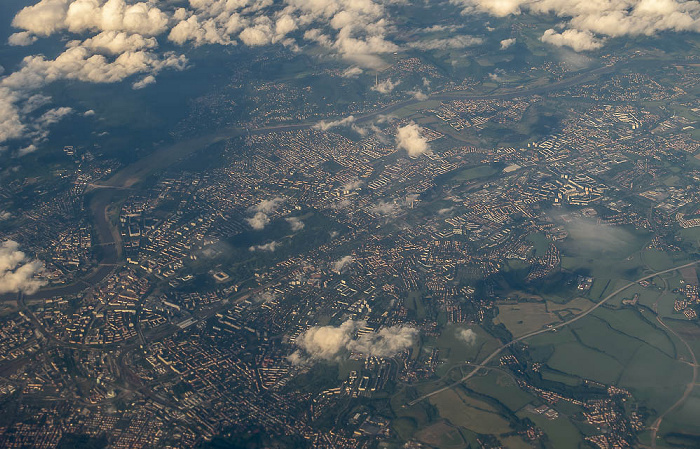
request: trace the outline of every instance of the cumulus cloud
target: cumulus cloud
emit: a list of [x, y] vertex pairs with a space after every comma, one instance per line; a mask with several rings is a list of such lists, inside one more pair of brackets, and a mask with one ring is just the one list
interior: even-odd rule
[[430, 147], [426, 138], [422, 135], [423, 129], [417, 124], [413, 122], [397, 129], [396, 142], [397, 148], [405, 150], [410, 157], [414, 158], [429, 151]]
[[79, 34], [88, 31], [124, 31], [137, 34], [153, 36], [163, 33], [167, 29], [168, 21], [168, 16], [151, 2], [143, 2], [128, 4], [123, 0], [109, 0], [105, 1], [95, 0], [42, 0], [36, 4], [25, 7], [17, 13], [12, 22], [13, 27], [25, 30], [36, 35], [47, 36], [63, 30]]
[[296, 217], [287, 217], [285, 219], [290, 226], [292, 231], [296, 232], [297, 231], [304, 229], [305, 225], [305, 224], [300, 218]]
[[264, 200], [256, 205], [249, 208], [249, 212], [255, 213], [252, 217], [247, 218], [246, 220], [251, 227], [256, 230], [263, 230], [270, 221], [269, 214], [275, 212], [280, 205], [284, 202], [284, 199], [280, 197], [275, 197], [275, 198]]
[[258, 251], [269, 252], [274, 252], [277, 248], [279, 246], [279, 242], [273, 241], [269, 242], [269, 243], [261, 245], [254, 245], [249, 247], [249, 251], [252, 252]]
[[[600, 47], [604, 42], [593, 35], [612, 37], [631, 35], [654, 35], [662, 31], [700, 31], [700, 4], [696, 1], [674, 0], [599, 0], [595, 1], [579, 0], [450, 0], [451, 3], [462, 6], [464, 15], [482, 11], [497, 17], [527, 13], [552, 15], [568, 19], [565, 25], [568, 29], [561, 33], [553, 33], [549, 29], [544, 41], [558, 45], [576, 46], [582, 50], [591, 50]], [[574, 33], [565, 34], [568, 30]]]
[[353, 256], [348, 255], [344, 256], [338, 260], [333, 263], [333, 270], [339, 272], [340, 272], [346, 267], [350, 265], [354, 260]]
[[377, 83], [371, 87], [371, 90], [378, 92], [382, 94], [387, 94], [394, 90], [394, 89], [400, 82], [393, 83], [390, 78], [385, 80]]
[[23, 252], [19, 250], [19, 244], [13, 240], [8, 240], [0, 244], [0, 294], [7, 293], [15, 293], [22, 292], [28, 294], [35, 293], [41, 287], [46, 284], [46, 281], [36, 277], [43, 271], [44, 267], [42, 262], [35, 260], [30, 260]]
[[386, 357], [391, 357], [412, 346], [418, 335], [418, 330], [412, 326], [402, 325], [385, 327], [376, 332], [366, 333], [358, 337], [356, 332], [367, 324], [363, 321], [348, 320], [339, 326], [314, 326], [303, 333], [296, 339], [296, 343], [302, 352], [295, 352], [289, 360], [300, 364], [305, 359], [333, 361], [337, 360], [349, 352], [361, 353], [367, 356]]
[[477, 334], [471, 329], [458, 329], [456, 333], [457, 338], [465, 343], [469, 346], [474, 345], [477, 339]]
[[508, 38], [510, 39], [505, 39], [500, 41], [500, 49], [503, 50], [504, 50], [510, 47], [517, 42], [515, 38]]
[[327, 121], [323, 120], [317, 123], [312, 127], [315, 129], [325, 131], [335, 127], [352, 125], [355, 121], [355, 116], [351, 115], [345, 118], [333, 121]]
[[12, 216], [13, 215], [9, 212], [2, 210], [0, 210], [0, 221], [2, 221], [10, 219]]
[[256, 230], [261, 230], [265, 228], [270, 222], [270, 220], [267, 214], [263, 212], [256, 212], [254, 216], [246, 219], [246, 220], [251, 227]]
[[553, 29], [547, 29], [540, 39], [543, 42], [560, 47], [565, 46], [572, 48], [575, 52], [595, 50], [601, 48], [603, 44], [601, 40], [596, 38], [590, 31], [581, 31], [574, 29], [569, 29], [559, 33]]
[[37, 37], [32, 35], [29, 31], [22, 32], [14, 33], [8, 38], [8, 44], [12, 46], [28, 46], [37, 41]]

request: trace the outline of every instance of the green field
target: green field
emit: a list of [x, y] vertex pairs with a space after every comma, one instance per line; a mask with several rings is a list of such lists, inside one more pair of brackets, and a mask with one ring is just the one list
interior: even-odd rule
[[496, 174], [498, 170], [489, 165], [483, 165], [481, 166], [473, 167], [462, 170], [455, 174], [452, 179], [456, 181], [468, 181], [480, 178], [488, 177]]

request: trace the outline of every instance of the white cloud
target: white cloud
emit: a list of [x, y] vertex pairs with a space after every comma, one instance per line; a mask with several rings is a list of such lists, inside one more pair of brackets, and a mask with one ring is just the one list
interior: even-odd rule
[[423, 129], [415, 123], [411, 123], [397, 129], [396, 142], [397, 148], [405, 150], [411, 158], [417, 157], [429, 151], [430, 148], [426, 138], [422, 135]]
[[504, 50], [510, 47], [517, 42], [515, 38], [508, 38], [510, 39], [505, 39], [500, 41], [500, 49], [503, 50]]
[[457, 338], [461, 340], [469, 346], [474, 345], [477, 339], [477, 334], [471, 329], [460, 329], [456, 331]]
[[365, 71], [361, 68], [356, 66], [354, 66], [347, 69], [343, 72], [341, 76], [345, 78], [356, 78], [364, 72]]
[[2, 210], [0, 210], [0, 221], [2, 221], [10, 219], [12, 216], [13, 215], [9, 212]]
[[279, 243], [275, 241], [274, 241], [269, 242], [269, 243], [261, 245], [256, 245], [249, 247], [249, 251], [254, 252], [256, 251], [273, 252], [276, 250], [279, 245]]
[[540, 40], [545, 43], [548, 43], [559, 47], [564, 46], [571, 47], [575, 52], [595, 50], [601, 48], [603, 44], [603, 42], [595, 37], [590, 31], [581, 31], [574, 29], [569, 29], [559, 33], [553, 29], [549, 29], [545, 31]]
[[371, 87], [371, 90], [384, 94], [390, 93], [400, 82], [393, 83], [390, 78], [378, 83]]
[[83, 116], [88, 117], [93, 116], [97, 113], [93, 110], [92, 109], [85, 111], [83, 114]]
[[274, 198], [262, 201], [256, 205], [249, 208], [249, 211], [254, 213], [254, 215], [246, 220], [253, 229], [258, 230], [262, 230], [270, 223], [270, 219], [268, 215], [276, 211], [279, 206], [284, 202], [284, 198], [279, 197]]
[[105, 31], [83, 41], [80, 46], [103, 53], [118, 55], [130, 51], [135, 51], [147, 49], [153, 49], [159, 46], [156, 39], [152, 37], [145, 37], [139, 34], [129, 34], [124, 32], [112, 31]]
[[0, 244], [0, 294], [21, 292], [29, 294], [35, 293], [39, 288], [46, 284], [45, 280], [36, 278], [43, 270], [44, 266], [42, 262], [35, 260], [29, 260], [23, 252], [19, 250], [19, 246], [17, 242], [9, 240]]
[[20, 157], [36, 152], [38, 149], [36, 145], [35, 144], [31, 144], [27, 146], [20, 148], [17, 152], [17, 156]]
[[340, 272], [346, 267], [350, 265], [354, 260], [353, 256], [348, 255], [344, 256], [338, 260], [333, 263], [333, 270], [339, 272]]
[[156, 78], [152, 75], [148, 75], [143, 78], [133, 83], [132, 86], [133, 89], [136, 90], [142, 89], [152, 84], [156, 83]]
[[341, 190], [344, 192], [349, 192], [357, 190], [361, 188], [364, 184], [365, 183], [361, 180], [356, 178], [351, 180], [347, 182], [341, 186]]
[[444, 38], [424, 40], [409, 43], [407, 46], [421, 50], [431, 50], [460, 49], [475, 46], [483, 43], [483, 39], [481, 38], [468, 35], [459, 35], [448, 38]]
[[305, 224], [300, 218], [296, 217], [287, 217], [285, 219], [290, 226], [292, 231], [296, 232], [297, 231], [304, 229], [305, 225]]
[[541, 0], [450, 0], [451, 3], [462, 6], [464, 14], [483, 12], [500, 17], [528, 12], [534, 14], [552, 15], [569, 20], [564, 24], [569, 28], [560, 34], [549, 30], [542, 40], [559, 46], [564, 45], [583, 51], [599, 48], [604, 42], [594, 35], [613, 37], [632, 35], [654, 35], [663, 31], [700, 31], [700, 3], [696, 1], [672, 0]]
[[167, 29], [168, 21], [168, 16], [151, 2], [141, 2], [133, 4], [128, 4], [123, 0], [109, 0], [105, 1], [97, 0], [42, 0], [38, 3], [24, 8], [16, 14], [12, 22], [13, 27], [25, 30], [37, 35], [48, 36], [59, 31], [65, 30], [79, 34], [88, 31], [120, 31], [151, 36], [159, 35]]
[[256, 230], [260, 230], [265, 229], [266, 225], [270, 223], [270, 220], [267, 214], [263, 212], [256, 212], [254, 216], [246, 219], [246, 220], [251, 227]]
[[351, 125], [355, 120], [355, 116], [351, 115], [342, 119], [326, 122], [328, 121], [323, 120], [317, 123], [312, 127], [315, 129], [325, 131], [335, 127]]
[[387, 215], [391, 215], [397, 212], [399, 208], [395, 203], [391, 202], [387, 202], [382, 200], [369, 208], [369, 212], [375, 215], [381, 215], [385, 216]]
[[28, 46], [37, 41], [37, 37], [32, 35], [31, 33], [27, 31], [15, 33], [9, 36], [8, 40], [8, 44], [12, 46]]
[[[296, 340], [296, 344], [310, 360], [321, 360], [332, 361], [337, 360], [346, 353], [353, 352], [361, 353], [368, 356], [385, 357], [391, 357], [412, 346], [418, 335], [418, 330], [412, 326], [401, 325], [385, 327], [376, 332], [366, 333], [359, 337], [356, 336], [357, 331], [367, 324], [363, 321], [348, 320], [339, 326], [315, 326], [302, 333]], [[303, 360], [302, 354], [298, 352], [289, 360], [298, 364]]]
[[415, 99], [419, 101], [424, 101], [428, 99], [429, 97], [427, 94], [419, 90], [410, 90], [406, 92], [409, 94]]

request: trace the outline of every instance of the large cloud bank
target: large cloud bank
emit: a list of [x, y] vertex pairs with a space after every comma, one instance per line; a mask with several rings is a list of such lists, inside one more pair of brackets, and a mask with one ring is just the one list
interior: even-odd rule
[[296, 339], [296, 343], [300, 350], [296, 351], [289, 359], [296, 363], [309, 360], [324, 360], [329, 361], [336, 360], [345, 354], [352, 352], [361, 353], [368, 356], [385, 357], [391, 357], [412, 346], [418, 335], [418, 329], [405, 325], [400, 325], [385, 327], [376, 332], [364, 333], [358, 337], [356, 332], [367, 324], [363, 321], [348, 320], [339, 326], [315, 326], [303, 333]]
[[700, 2], [693, 0], [450, 0], [451, 3], [461, 6], [464, 14], [483, 12], [499, 17], [524, 13], [558, 16], [565, 20], [566, 31], [560, 32], [551, 29], [546, 31], [541, 40], [557, 46], [568, 46], [577, 51], [593, 50], [601, 47], [606, 37], [645, 35], [649, 36], [665, 31], [681, 32], [686, 31], [700, 32]]
[[38, 279], [36, 276], [43, 270], [44, 266], [42, 262], [35, 260], [29, 260], [25, 254], [19, 250], [19, 243], [9, 240], [4, 242], [0, 243], [0, 294], [21, 292], [29, 294], [35, 293], [40, 287], [46, 284], [46, 280]]

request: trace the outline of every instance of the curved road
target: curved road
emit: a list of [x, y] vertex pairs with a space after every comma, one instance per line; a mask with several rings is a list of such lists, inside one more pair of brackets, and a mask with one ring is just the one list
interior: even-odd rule
[[[561, 328], [579, 320], [588, 315], [603, 305], [616, 295], [639, 282], [667, 273], [698, 264], [700, 260], [679, 266], [647, 275], [629, 283], [619, 288], [610, 294], [586, 311], [568, 320], [550, 327], [531, 332], [502, 345], [482, 361], [478, 365], [486, 365], [505, 349], [510, 346], [525, 339]], [[423, 395], [407, 403], [407, 405], [411, 406], [442, 392], [450, 389], [468, 380], [481, 369], [477, 366], [468, 374], [461, 379], [453, 383]], [[695, 371], [697, 371], [697, 362], [695, 362]], [[695, 383], [694, 379], [691, 385]]]

